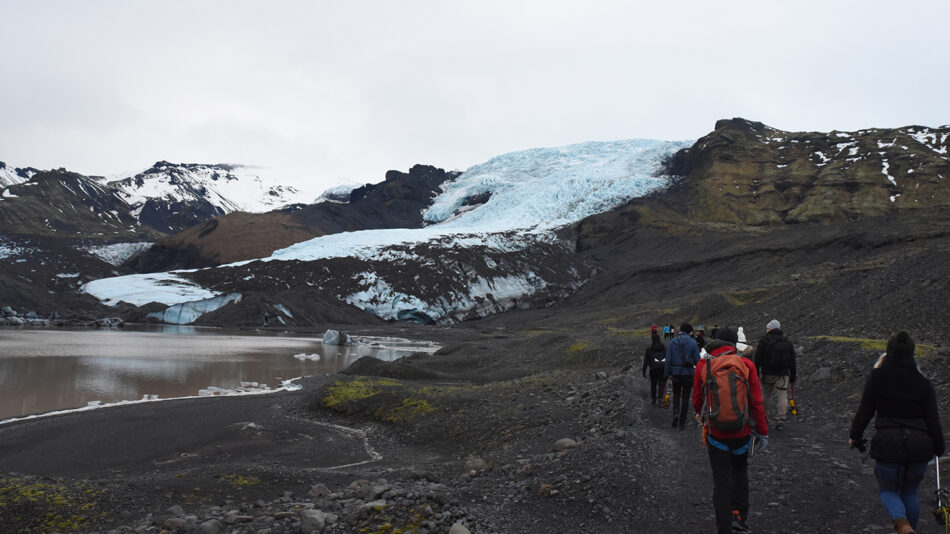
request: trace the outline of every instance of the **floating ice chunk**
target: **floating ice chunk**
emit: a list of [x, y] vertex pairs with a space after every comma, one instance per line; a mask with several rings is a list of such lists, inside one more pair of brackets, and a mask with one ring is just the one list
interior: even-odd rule
[[312, 354], [301, 353], [294, 355], [294, 359], [295, 358], [302, 361], [321, 361], [321, 355], [316, 353]]
[[352, 341], [352, 337], [337, 330], [330, 329], [325, 332], [322, 343], [326, 345], [349, 345]]

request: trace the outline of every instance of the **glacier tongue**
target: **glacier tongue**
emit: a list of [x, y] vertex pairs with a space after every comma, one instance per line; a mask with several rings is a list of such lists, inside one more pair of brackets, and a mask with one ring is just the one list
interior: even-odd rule
[[[446, 226], [453, 229], [476, 228], [481, 231], [501, 231], [519, 228], [553, 228], [578, 221], [588, 216], [608, 210], [632, 198], [642, 196], [668, 185], [668, 178], [654, 176], [663, 156], [690, 145], [690, 142], [671, 142], [637, 139], [611, 142], [590, 142], [555, 148], [541, 148], [505, 154], [470, 168], [454, 181], [449, 182], [424, 215], [425, 220], [435, 224], [445, 221]], [[454, 218], [466, 200], [483, 193], [491, 193], [485, 204]]]

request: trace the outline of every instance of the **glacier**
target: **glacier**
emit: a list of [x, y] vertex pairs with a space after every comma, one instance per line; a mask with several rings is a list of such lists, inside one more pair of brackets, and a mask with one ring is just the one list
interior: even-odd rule
[[[487, 259], [490, 254], [515, 252], [542, 245], [566, 248], [571, 245], [557, 242], [556, 229], [670, 186], [670, 177], [657, 175], [664, 157], [691, 145], [693, 141], [632, 140], [580, 143], [561, 147], [532, 149], [501, 155], [472, 167], [445, 185], [423, 215], [428, 226], [416, 229], [367, 230], [326, 235], [279, 249], [269, 257], [226, 265], [221, 268], [245, 266], [255, 261], [313, 261], [331, 258], [354, 258], [369, 261], [392, 261], [407, 265], [433, 265], [441, 251], [480, 248]], [[438, 323], [510, 309], [519, 305], [519, 300], [546, 288], [549, 283], [526, 267], [522, 271], [484, 277], [462, 272], [460, 278], [466, 282], [466, 290], [427, 301], [418, 295], [394, 289], [394, 284], [371, 271], [358, 276], [359, 291], [339, 295], [339, 299], [390, 321], [423, 317]], [[171, 305], [219, 297], [215, 294], [200, 294], [201, 288], [171, 273], [151, 275], [134, 275], [100, 280], [87, 284], [84, 291], [107, 302], [140, 302], [153, 300]], [[145, 296], [151, 283], [162, 300]], [[482, 200], [472, 207], [473, 197]]]

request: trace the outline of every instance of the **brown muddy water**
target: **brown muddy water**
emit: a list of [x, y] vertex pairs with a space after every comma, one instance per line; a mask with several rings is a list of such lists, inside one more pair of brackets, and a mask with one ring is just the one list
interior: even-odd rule
[[104, 330], [26, 329], [0, 329], [0, 420], [50, 412], [127, 401], [261, 392], [282, 387], [283, 381], [303, 376], [330, 373], [343, 369], [360, 357], [369, 355], [384, 360], [393, 360], [415, 351], [434, 351], [438, 346], [393, 338], [360, 338], [360, 344], [345, 346], [323, 346], [321, 337], [294, 335], [239, 333], [189, 327], [157, 327], [153, 328]]

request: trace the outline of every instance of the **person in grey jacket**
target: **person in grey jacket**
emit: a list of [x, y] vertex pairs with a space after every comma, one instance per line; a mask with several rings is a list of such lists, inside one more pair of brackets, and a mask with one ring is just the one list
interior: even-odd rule
[[700, 353], [698, 345], [690, 335], [693, 327], [687, 323], [680, 326], [680, 331], [670, 342], [667, 348], [664, 375], [665, 380], [672, 378], [673, 398], [672, 404], [673, 412], [672, 428], [679, 427], [681, 431], [685, 428], [687, 413], [689, 406], [695, 366], [700, 361]]

